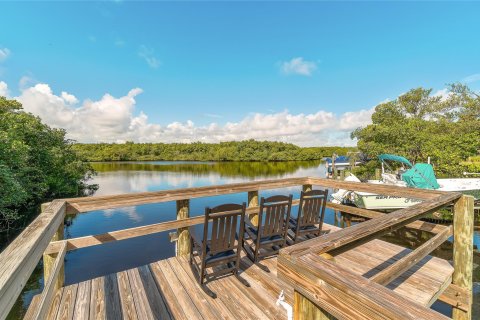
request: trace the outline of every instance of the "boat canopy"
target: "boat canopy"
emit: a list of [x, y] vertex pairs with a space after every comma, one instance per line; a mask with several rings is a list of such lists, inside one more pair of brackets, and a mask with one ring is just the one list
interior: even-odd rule
[[416, 163], [413, 167], [402, 174], [402, 180], [406, 182], [409, 187], [412, 187], [426, 189], [437, 189], [440, 187], [436, 179], [433, 168], [430, 164], [424, 163]]
[[386, 160], [395, 161], [408, 165], [409, 167], [413, 167], [413, 166], [410, 161], [405, 158], [401, 156], [388, 154], [382, 154], [378, 156], [378, 158], [379, 160], [384, 161]]
[[[337, 156], [335, 160], [336, 163], [349, 163], [350, 159], [348, 156]], [[325, 161], [330, 164], [332, 163], [332, 159], [331, 157], [327, 157], [326, 159], [325, 157]]]

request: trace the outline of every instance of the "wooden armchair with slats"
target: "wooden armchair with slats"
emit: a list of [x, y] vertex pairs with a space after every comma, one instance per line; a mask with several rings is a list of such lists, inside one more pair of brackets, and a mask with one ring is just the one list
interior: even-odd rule
[[280, 248], [286, 245], [287, 234], [289, 226], [289, 222], [292, 203], [292, 195], [287, 196], [281, 195], [278, 195], [267, 198], [261, 198], [260, 207], [258, 215], [258, 225], [254, 225], [247, 216], [245, 219], [245, 235], [249, 240], [242, 242], [248, 257], [254, 262], [258, 262], [260, 258], [272, 255], [277, 254]]
[[290, 219], [290, 225], [289, 236], [292, 238], [293, 244], [299, 241], [302, 236], [305, 239], [319, 236], [321, 233], [325, 212], [326, 202], [328, 195], [328, 189], [324, 190], [313, 190], [305, 192], [301, 191], [300, 202], [298, 208], [298, 213], [296, 218], [292, 217]]
[[[206, 207], [205, 212], [205, 218], [203, 236], [203, 240], [198, 239], [192, 227], [190, 231], [192, 242], [192, 249], [190, 257], [190, 262], [198, 272], [199, 276], [199, 281], [202, 286], [204, 282], [219, 276], [225, 275], [231, 273], [238, 276], [239, 269], [241, 246], [243, 237], [243, 233], [246, 205], [245, 203], [241, 204], [226, 204], [217, 206], [213, 208]], [[209, 237], [209, 225], [211, 225], [211, 231]], [[211, 271], [207, 273], [207, 269], [211, 269]], [[237, 234], [237, 226], [239, 230]]]

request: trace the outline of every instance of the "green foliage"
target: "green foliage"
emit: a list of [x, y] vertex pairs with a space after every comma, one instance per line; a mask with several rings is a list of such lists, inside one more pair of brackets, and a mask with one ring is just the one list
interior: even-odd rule
[[57, 129], [53, 129], [42, 123], [39, 118], [23, 111], [20, 103], [14, 100], [10, 100], [0, 96], [0, 230], [8, 229], [17, 221], [26, 218], [25, 212], [32, 212], [26, 209], [48, 199], [80, 195], [87, 187], [86, 182], [92, 173], [88, 164], [83, 163], [79, 157], [71, 148], [71, 142], [65, 139], [65, 131]]
[[473, 173], [480, 173], [480, 156], [472, 156], [474, 157], [470, 157], [465, 161], [461, 163], [463, 167], [464, 167], [466, 172]]
[[124, 144], [109, 144], [105, 143], [91, 144], [76, 144], [72, 146], [81, 157], [91, 161], [148, 161], [157, 160], [178, 161], [262, 161], [299, 161], [318, 160], [336, 153], [340, 155], [344, 155], [349, 151], [355, 150], [357, 148], [337, 147], [318, 147], [302, 148], [292, 144], [277, 142], [248, 140], [244, 141], [223, 142], [218, 144], [197, 142], [188, 144], [174, 143], [170, 144], [160, 143], [138, 143], [128, 142]]
[[450, 93], [447, 97], [431, 96], [432, 89], [419, 88], [413, 89], [394, 100], [380, 104], [376, 108], [372, 118], [372, 124], [363, 128], [359, 128], [352, 133], [352, 138], [358, 138], [358, 149], [372, 159], [383, 153], [391, 153], [401, 155], [413, 162], [426, 162], [429, 156], [435, 168], [436, 174], [440, 176], [452, 176], [459, 175], [465, 169], [461, 163], [470, 156], [476, 155], [480, 147], [480, 97], [463, 85], [455, 84], [450, 86]]

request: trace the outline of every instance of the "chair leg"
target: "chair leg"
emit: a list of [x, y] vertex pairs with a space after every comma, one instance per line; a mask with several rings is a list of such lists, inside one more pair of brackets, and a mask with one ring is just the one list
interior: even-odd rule
[[233, 273], [238, 280], [244, 285], [247, 287], [251, 287], [250, 286], [249, 282], [240, 276], [240, 257], [237, 258], [235, 269], [234, 268]]
[[205, 264], [203, 261], [200, 269], [200, 284], [203, 285], [205, 278]]
[[255, 246], [254, 257], [254, 261], [255, 263], [258, 262], [258, 257], [259, 249], [258, 245]]

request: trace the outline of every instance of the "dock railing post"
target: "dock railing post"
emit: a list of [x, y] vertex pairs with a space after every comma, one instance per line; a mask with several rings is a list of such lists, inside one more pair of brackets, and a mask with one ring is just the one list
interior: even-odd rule
[[311, 319], [320, 320], [335, 319], [329, 315], [329, 314], [313, 303], [306, 297], [299, 292], [295, 290], [294, 293], [294, 297], [293, 316], [294, 320], [313, 320]]
[[[185, 227], [186, 228], [178, 228], [177, 231], [178, 239], [176, 243], [176, 256], [186, 256], [190, 254], [191, 250], [191, 242], [189, 228]], [[176, 203], [177, 220], [185, 219], [189, 218], [190, 204], [190, 199], [185, 199], [183, 200], [177, 200]]]
[[307, 192], [312, 190], [312, 185], [310, 184], [304, 184], [302, 187], [302, 191], [305, 192]]
[[[452, 281], [452, 283], [469, 291], [472, 292], [473, 254], [473, 242], [474, 220], [474, 197], [465, 195], [456, 201], [454, 207], [453, 224], [454, 230], [453, 257], [454, 271]], [[470, 297], [468, 312], [459, 309], [454, 307], [453, 309], [452, 318], [455, 320], [470, 320], [472, 317], [471, 311], [472, 307], [472, 295]]]
[[[49, 254], [43, 253], [43, 261], [44, 279], [45, 283], [50, 276], [53, 270], [52, 271], [58, 253]], [[64, 284], [65, 274], [64, 269], [64, 265], [62, 262], [62, 266], [60, 270], [59, 274], [55, 283], [55, 290], [60, 289]], [[64, 240], [64, 223], [62, 222], [54, 235], [51, 240], [51, 242], [55, 241]], [[41, 212], [43, 212], [47, 209], [51, 202], [41, 204]]]
[[[258, 191], [249, 191], [248, 194], [248, 207], [255, 207], [259, 206], [259, 195]], [[254, 225], [258, 225], [258, 213], [251, 213], [250, 215], [249, 213], [249, 218]]]

